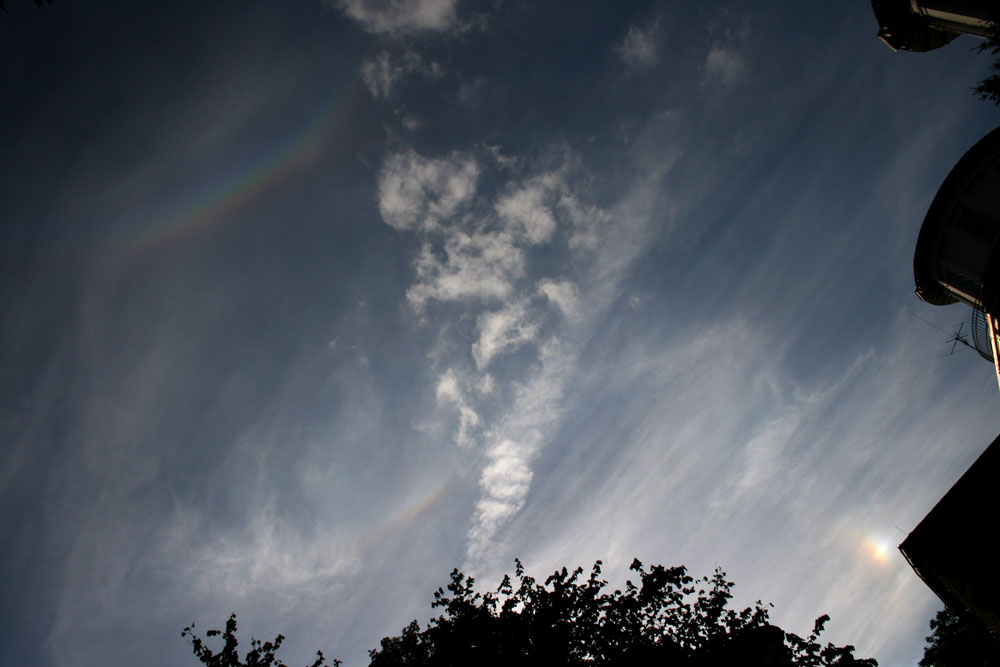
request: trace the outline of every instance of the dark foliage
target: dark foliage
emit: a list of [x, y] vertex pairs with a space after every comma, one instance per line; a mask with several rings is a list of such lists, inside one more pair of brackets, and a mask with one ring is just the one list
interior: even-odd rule
[[474, 580], [455, 569], [446, 590], [438, 589], [432, 606], [445, 610], [422, 631], [415, 620], [396, 637], [384, 638], [379, 649], [370, 651], [371, 667], [403, 665], [439, 666], [468, 664], [485, 665], [672, 665], [682, 667], [741, 664], [788, 666], [876, 666], [874, 659], [855, 659], [852, 647], [821, 646], [817, 640], [828, 617], [819, 618], [810, 637], [802, 638], [768, 624], [768, 609], [759, 602], [739, 612], [728, 607], [732, 586], [720, 569], [711, 577], [692, 579], [683, 567], [653, 566], [647, 571], [637, 559], [630, 568], [638, 574], [639, 585], [627, 582], [624, 591], [605, 592], [606, 581], [600, 578], [602, 562], [598, 561], [584, 581], [582, 569], [557, 571], [539, 585], [516, 561], [515, 583], [506, 575], [495, 592], [475, 593]]
[[1000, 667], [1000, 638], [975, 618], [946, 607], [938, 612], [934, 619], [930, 621], [931, 635], [925, 639], [928, 643], [924, 650], [924, 656], [919, 663], [920, 667]]
[[[995, 104], [1000, 105], [1000, 58], [995, 58], [990, 67], [991, 74], [979, 82], [973, 89], [975, 94], [985, 101], [991, 101]], [[977, 46], [976, 51], [985, 52], [993, 56], [1000, 56], [1000, 28], [993, 32], [991, 37]]]
[[[659, 665], [670, 667], [710, 667], [746, 664], [761, 667], [877, 667], [875, 659], [855, 659], [852, 646], [821, 645], [818, 640], [828, 616], [817, 618], [812, 633], [805, 639], [769, 624], [767, 607], [759, 601], [740, 611], [729, 608], [733, 585], [718, 568], [712, 577], [691, 578], [684, 567], [644, 566], [636, 559], [630, 569], [638, 574], [638, 584], [627, 581], [624, 590], [606, 591], [599, 560], [584, 580], [582, 568], [556, 571], [541, 584], [526, 574], [517, 560], [514, 579], [506, 575], [495, 592], [476, 593], [474, 579], [454, 570], [447, 588], [436, 591], [432, 607], [444, 610], [423, 629], [413, 620], [398, 636], [382, 638], [379, 648], [369, 651], [371, 667], [404, 666], [432, 667], [514, 665], [608, 666]], [[181, 635], [190, 639], [195, 656], [207, 667], [285, 667], [275, 656], [284, 639], [281, 635], [269, 643], [251, 639], [251, 648], [242, 659], [237, 651], [236, 618], [233, 614], [223, 630], [208, 631], [205, 637], [220, 637], [223, 645], [216, 653], [188, 626]], [[311, 667], [328, 667], [321, 652]]]
[[[273, 641], [262, 642], [251, 637], [250, 648], [241, 661], [237, 648], [239, 644], [236, 635], [237, 626], [236, 615], [232, 614], [228, 620], [224, 631], [210, 630], [206, 632], [206, 637], [221, 637], [224, 646], [217, 652], [213, 652], [194, 631], [194, 623], [182, 630], [181, 637], [190, 637], [193, 652], [203, 664], [209, 667], [286, 667], [284, 663], [275, 655], [284, 640], [283, 636], [279, 634]], [[318, 651], [316, 660], [308, 667], [329, 667], [322, 653]], [[333, 660], [333, 667], [339, 667], [342, 663], [338, 660]]]

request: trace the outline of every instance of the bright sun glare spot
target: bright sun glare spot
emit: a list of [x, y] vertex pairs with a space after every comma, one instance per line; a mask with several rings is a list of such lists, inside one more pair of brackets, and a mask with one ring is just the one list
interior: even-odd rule
[[884, 565], [888, 564], [890, 556], [890, 549], [888, 544], [884, 541], [875, 539], [871, 537], [866, 537], [864, 543], [864, 551], [877, 565]]

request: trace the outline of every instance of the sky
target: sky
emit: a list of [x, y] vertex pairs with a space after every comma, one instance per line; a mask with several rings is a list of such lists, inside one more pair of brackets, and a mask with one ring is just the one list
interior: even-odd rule
[[816, 616], [831, 615], [825, 638], [889, 666], [916, 664], [938, 602], [895, 548], [1000, 431], [1000, 397], [991, 367], [965, 347], [948, 356], [947, 332], [969, 317], [968, 308], [926, 306], [913, 295], [912, 252], [927, 205], [957, 158], [997, 123], [997, 109], [970, 94], [989, 66], [969, 36], [931, 53], [895, 53], [880, 42], [869, 3], [529, 2], [525, 0], [290, 0], [286, 2], [52, 3], [9, 0], [0, 20], [0, 273], [0, 663], [50, 666], [195, 664], [180, 629], [218, 627], [235, 611], [243, 638], [286, 635], [285, 662], [305, 664], [316, 649], [359, 666], [382, 638], [432, 616], [431, 596], [456, 566], [492, 589], [518, 557], [535, 577], [601, 559], [611, 585], [622, 585], [631, 560], [685, 566], [697, 577], [721, 567], [735, 583], [734, 605], [771, 602], [773, 623], [807, 635]]

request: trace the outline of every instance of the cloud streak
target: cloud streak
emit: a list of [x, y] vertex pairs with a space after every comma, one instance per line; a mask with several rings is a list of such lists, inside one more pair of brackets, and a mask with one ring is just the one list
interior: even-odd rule
[[384, 34], [403, 34], [435, 31], [440, 32], [454, 28], [457, 23], [456, 0], [328, 0], [330, 4], [361, 24], [370, 32]]
[[[468, 534], [467, 565], [475, 570], [494, 562], [504, 529], [524, 507], [530, 495], [534, 463], [556, 430], [568, 406], [564, 404], [565, 382], [572, 382], [581, 349], [604, 314], [620, 297], [618, 284], [641, 249], [656, 181], [663, 172], [654, 168], [647, 187], [639, 185], [610, 212], [574, 193], [566, 166], [510, 178], [491, 191], [472, 189], [479, 163], [469, 155], [454, 153], [444, 158], [428, 158], [408, 150], [387, 155], [379, 174], [379, 207], [385, 222], [394, 229], [416, 233], [420, 246], [413, 261], [414, 281], [406, 291], [407, 300], [426, 323], [439, 328], [439, 337], [453, 330], [445, 322], [436, 323], [434, 303], [460, 305], [465, 316], [474, 317], [476, 337], [466, 348], [470, 364], [449, 367], [439, 378], [435, 391], [438, 406], [459, 413], [455, 441], [464, 448], [481, 448], [485, 457], [479, 480], [480, 496]], [[558, 255], [558, 262], [541, 263], [541, 257]], [[564, 273], [546, 275], [554, 266]], [[512, 356], [524, 349], [528, 356]]]
[[645, 27], [631, 26], [622, 41], [616, 46], [616, 50], [624, 63], [631, 68], [647, 68], [656, 65], [659, 60], [659, 50], [657, 41], [660, 33], [660, 20], [655, 20]]
[[741, 80], [747, 67], [746, 54], [750, 20], [746, 17], [739, 17], [723, 10], [718, 13], [714, 21], [709, 24], [709, 42], [702, 69], [703, 75], [701, 83], [703, 87], [708, 86], [718, 90], [726, 90], [732, 88]]
[[441, 68], [437, 62], [426, 63], [415, 51], [407, 50], [397, 60], [387, 51], [383, 50], [373, 58], [367, 59], [362, 63], [360, 71], [362, 79], [372, 96], [377, 99], [390, 97], [399, 83], [408, 77], [415, 76], [433, 78], [441, 76]]
[[411, 150], [391, 154], [383, 164], [378, 177], [378, 205], [383, 221], [397, 230], [419, 229], [423, 231], [433, 231], [458, 212], [459, 208], [474, 196], [480, 168], [474, 159], [453, 154], [447, 158], [427, 159]]

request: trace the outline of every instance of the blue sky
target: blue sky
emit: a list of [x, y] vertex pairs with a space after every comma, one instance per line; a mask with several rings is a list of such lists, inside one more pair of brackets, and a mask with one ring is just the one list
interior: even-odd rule
[[380, 638], [429, 615], [432, 593], [457, 566], [493, 587], [518, 556], [533, 575], [603, 559], [609, 579], [620, 584], [631, 561], [686, 565], [697, 576], [722, 566], [736, 583], [736, 602], [770, 601], [775, 623], [801, 634], [829, 612], [828, 638], [888, 665], [915, 664], [937, 602], [894, 549], [1000, 430], [997, 387], [989, 365], [964, 349], [948, 357], [944, 336], [906, 311], [950, 330], [969, 315], [961, 306], [927, 307], [913, 296], [911, 255], [924, 211], [955, 160], [996, 123], [996, 111], [969, 92], [988, 66], [970, 37], [928, 54], [893, 53], [879, 41], [869, 4], [613, 3], [315, 0], [274, 3], [55, 3], [42, 9], [12, 0], [0, 21], [2, 72], [0, 215], [0, 393], [2, 529], [0, 663], [54, 665], [194, 664], [178, 631], [193, 620], [207, 629], [235, 611], [246, 636], [287, 635], [286, 662], [305, 662], [315, 649], [360, 665]]

